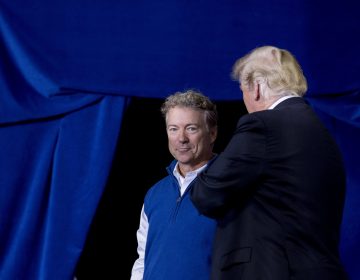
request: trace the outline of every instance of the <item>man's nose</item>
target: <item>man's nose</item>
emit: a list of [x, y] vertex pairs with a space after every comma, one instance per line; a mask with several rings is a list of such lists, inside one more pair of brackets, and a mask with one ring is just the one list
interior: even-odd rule
[[179, 141], [182, 143], [188, 142], [189, 139], [188, 138], [187, 134], [185, 130], [180, 130], [179, 133]]

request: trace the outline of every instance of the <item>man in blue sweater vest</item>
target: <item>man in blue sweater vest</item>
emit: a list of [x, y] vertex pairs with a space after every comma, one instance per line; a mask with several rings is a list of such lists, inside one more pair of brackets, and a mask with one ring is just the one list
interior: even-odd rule
[[138, 257], [133, 266], [131, 280], [208, 280], [210, 276], [212, 247], [216, 225], [215, 221], [200, 214], [193, 205], [189, 197], [189, 191], [192, 187], [192, 183], [199, 172], [206, 168], [207, 164], [214, 156], [213, 147], [217, 134], [217, 113], [216, 106], [205, 96], [199, 92], [192, 90], [178, 92], [168, 97], [160, 108], [165, 119], [169, 150], [174, 159], [167, 168], [168, 175], [156, 183], [146, 194], [141, 212], [139, 228], [137, 232], [138, 249]]

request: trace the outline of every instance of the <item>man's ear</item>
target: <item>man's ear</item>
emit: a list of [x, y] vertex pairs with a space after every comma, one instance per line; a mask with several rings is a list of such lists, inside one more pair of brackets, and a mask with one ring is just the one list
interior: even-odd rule
[[259, 83], [255, 83], [254, 88], [254, 100], [257, 101], [260, 99], [260, 94], [261, 96], [260, 89], [260, 85]]
[[217, 137], [218, 130], [217, 127], [214, 127], [210, 129], [210, 133], [211, 141], [212, 145], [214, 143]]
[[256, 101], [260, 100], [261, 96], [261, 92], [264, 88], [265, 82], [266, 84], [266, 79], [261, 77], [257, 77], [254, 83], [254, 100]]

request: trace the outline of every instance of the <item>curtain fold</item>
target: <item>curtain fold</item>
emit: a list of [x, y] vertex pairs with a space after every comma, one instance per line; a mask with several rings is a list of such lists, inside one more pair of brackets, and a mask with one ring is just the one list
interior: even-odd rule
[[57, 280], [72, 279], [74, 270], [86, 239], [86, 235], [107, 180], [116, 145], [126, 98], [107, 96], [92, 104], [81, 109], [64, 115], [25, 123], [0, 126], [0, 141], [1, 145], [0, 172], [0, 279], [18, 279]]

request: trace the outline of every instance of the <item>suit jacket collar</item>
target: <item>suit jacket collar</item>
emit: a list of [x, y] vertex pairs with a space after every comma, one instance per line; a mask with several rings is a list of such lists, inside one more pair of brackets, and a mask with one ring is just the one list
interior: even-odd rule
[[282, 108], [290, 105], [299, 104], [306, 104], [306, 101], [301, 97], [291, 97], [293, 98], [289, 98], [283, 101], [276, 105], [273, 109]]

